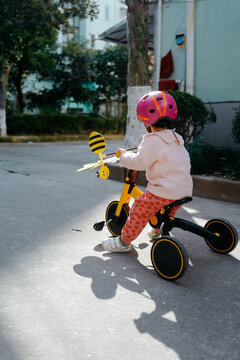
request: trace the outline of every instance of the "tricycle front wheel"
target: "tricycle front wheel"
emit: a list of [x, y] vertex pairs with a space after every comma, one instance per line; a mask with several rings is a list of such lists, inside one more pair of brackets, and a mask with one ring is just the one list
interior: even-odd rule
[[106, 212], [106, 222], [108, 229], [112, 235], [117, 237], [121, 235], [122, 228], [123, 228], [129, 215], [129, 212], [130, 208], [128, 204], [124, 204], [121, 210], [120, 215], [118, 218], [115, 214], [119, 201], [112, 201], [108, 206]]
[[152, 246], [151, 253], [151, 258], [153, 266], [156, 271], [160, 277], [166, 280], [170, 281], [174, 281], [182, 277], [186, 271], [188, 266], [188, 257], [187, 252], [184, 246], [176, 239], [172, 237], [168, 236], [164, 236], [156, 239], [156, 240]]

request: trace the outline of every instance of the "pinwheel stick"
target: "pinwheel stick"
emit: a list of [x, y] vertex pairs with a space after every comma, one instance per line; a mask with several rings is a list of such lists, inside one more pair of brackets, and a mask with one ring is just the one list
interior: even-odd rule
[[[104, 157], [112, 155], [116, 155], [116, 152], [111, 152], [113, 153], [104, 154]], [[132, 148], [126, 149], [128, 151], [135, 150], [138, 148], [136, 147]]]

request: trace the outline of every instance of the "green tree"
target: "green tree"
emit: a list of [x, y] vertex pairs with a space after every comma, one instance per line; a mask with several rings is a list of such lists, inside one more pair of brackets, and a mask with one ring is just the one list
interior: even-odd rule
[[13, 65], [9, 76], [8, 87], [8, 92], [16, 96], [16, 108], [18, 112], [23, 113], [26, 105], [26, 101], [22, 89], [27, 78], [29, 74], [34, 75], [38, 78], [38, 75], [55, 67], [55, 59], [53, 54], [56, 50], [56, 37], [50, 38], [49, 37], [45, 38], [38, 38], [28, 47], [24, 48], [22, 57], [17, 61]]
[[208, 109], [207, 108], [201, 99], [191, 94], [178, 91], [168, 91], [174, 98], [176, 102], [178, 110], [178, 115], [176, 125], [176, 130], [183, 136], [185, 143], [190, 143], [198, 137], [202, 132], [206, 124], [212, 123], [216, 122], [216, 114], [212, 108]]
[[94, 105], [97, 107], [100, 102], [106, 102], [108, 111], [107, 110], [107, 115], [110, 115], [111, 102], [113, 98], [117, 99], [120, 108], [120, 103], [126, 102], [127, 88], [127, 77], [128, 55], [128, 50], [126, 46], [112, 46], [102, 50], [98, 50], [93, 54], [91, 63], [92, 79], [96, 85], [96, 89], [95, 96], [93, 100]]
[[36, 106], [42, 108], [53, 108], [60, 110], [61, 105], [67, 101], [68, 105], [72, 100], [77, 104], [81, 102], [91, 102], [94, 91], [91, 81], [90, 74], [90, 66], [91, 50], [87, 48], [84, 44], [76, 44], [72, 41], [69, 41], [60, 54], [55, 53], [53, 56], [55, 63], [54, 68], [46, 69], [40, 74], [46, 79], [52, 82], [52, 88], [44, 90], [38, 94], [28, 94], [31, 101], [28, 107], [32, 109]]
[[82, 18], [89, 16], [92, 18], [97, 15], [97, 9], [95, 1], [87, 0], [26, 0], [22, 1], [16, 0], [0, 0], [0, 89], [0, 135], [6, 135], [6, 93], [9, 74], [14, 64], [22, 58], [25, 49], [30, 46], [38, 38], [53, 38], [61, 27], [67, 31], [70, 31], [70, 26], [68, 21], [70, 17], [78, 16]]

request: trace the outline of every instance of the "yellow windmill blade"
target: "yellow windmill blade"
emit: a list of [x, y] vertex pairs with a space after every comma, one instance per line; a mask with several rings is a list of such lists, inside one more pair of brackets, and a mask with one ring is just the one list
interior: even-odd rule
[[76, 170], [76, 172], [80, 172], [86, 170], [90, 170], [95, 168], [101, 165], [101, 163], [99, 160], [98, 162], [86, 164], [84, 165], [80, 168]]
[[94, 131], [90, 134], [89, 139], [89, 146], [91, 151], [97, 154], [100, 154], [105, 150], [106, 144], [104, 137], [99, 133]]
[[119, 161], [119, 160], [120, 159], [115, 156], [108, 158], [103, 160], [104, 165], [105, 164], [112, 163]]

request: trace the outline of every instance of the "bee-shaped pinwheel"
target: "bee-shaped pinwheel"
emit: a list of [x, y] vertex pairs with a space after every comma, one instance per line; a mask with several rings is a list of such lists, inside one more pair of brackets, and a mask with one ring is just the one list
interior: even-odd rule
[[106, 163], [115, 162], [119, 160], [116, 156], [103, 160], [107, 156], [113, 155], [116, 153], [104, 154], [103, 155], [103, 150], [104, 152], [106, 146], [106, 142], [104, 138], [100, 133], [94, 131], [90, 134], [89, 139], [89, 145], [90, 149], [93, 153], [98, 154], [100, 159], [97, 162], [84, 165], [83, 167], [77, 170], [77, 172], [83, 171], [84, 170], [93, 169], [99, 166], [101, 166], [98, 172], [97, 172], [99, 177], [104, 180], [108, 178], [109, 176], [109, 168], [104, 164]]

